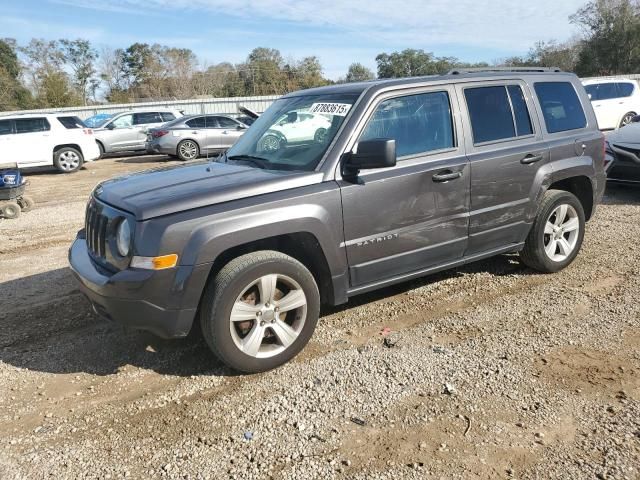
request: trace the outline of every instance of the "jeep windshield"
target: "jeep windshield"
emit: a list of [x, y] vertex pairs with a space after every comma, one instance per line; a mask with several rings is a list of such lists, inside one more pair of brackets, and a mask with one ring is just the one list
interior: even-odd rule
[[254, 167], [270, 169], [311, 171], [316, 168], [359, 95], [355, 94], [327, 94], [289, 97], [277, 100], [256, 120], [250, 128], [227, 153], [226, 161], [245, 163]]

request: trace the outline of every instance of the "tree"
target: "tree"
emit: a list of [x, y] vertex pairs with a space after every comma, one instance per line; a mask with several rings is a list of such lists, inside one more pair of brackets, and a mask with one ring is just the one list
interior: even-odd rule
[[317, 56], [304, 57], [301, 61], [297, 62], [293, 70], [295, 81], [291, 85], [291, 90], [311, 88], [325, 85], [329, 82], [322, 76], [322, 66]]
[[394, 52], [390, 54], [384, 53], [380, 54], [375, 58], [378, 65], [378, 78], [397, 78], [429, 75], [442, 74], [455, 67], [464, 65], [455, 58], [451, 57], [435, 57], [433, 53], [415, 49], [406, 49], [401, 52]]
[[120, 49], [103, 48], [100, 55], [98, 68], [99, 72], [99, 76], [106, 86], [105, 98], [109, 101], [115, 103], [122, 103], [130, 101], [129, 96], [127, 91], [129, 86], [128, 83], [127, 73], [125, 69], [125, 55], [124, 50]]
[[610, 75], [636, 72], [640, 67], [640, 0], [592, 0], [570, 17], [571, 22], [582, 27], [584, 35], [575, 72], [581, 75]]
[[80, 39], [74, 40], [69, 40], [63, 39], [59, 41], [64, 62], [70, 67], [73, 73], [73, 82], [85, 106], [89, 95], [89, 88], [91, 84], [91, 78], [96, 74], [95, 66], [95, 62], [97, 58], [97, 53], [91, 46], [89, 41]]
[[0, 40], [0, 110], [10, 110], [28, 108], [31, 103], [31, 96], [27, 89], [22, 86], [19, 78], [21, 70], [15, 48], [15, 41], [8, 39]]
[[366, 81], [375, 79], [375, 74], [369, 69], [360, 63], [353, 63], [349, 66], [345, 81], [348, 82], [353, 82]]

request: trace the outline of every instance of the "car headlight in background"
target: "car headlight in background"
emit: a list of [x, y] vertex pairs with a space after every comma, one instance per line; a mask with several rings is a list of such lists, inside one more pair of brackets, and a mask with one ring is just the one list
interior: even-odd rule
[[130, 223], [127, 219], [123, 219], [119, 224], [117, 228], [116, 235], [116, 244], [118, 252], [123, 258], [129, 255], [131, 248], [131, 228]]

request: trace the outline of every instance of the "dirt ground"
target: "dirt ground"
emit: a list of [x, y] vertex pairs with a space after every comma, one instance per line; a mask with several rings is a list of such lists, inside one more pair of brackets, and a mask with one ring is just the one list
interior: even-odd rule
[[[352, 299], [348, 305], [325, 310], [311, 343], [296, 360], [276, 371], [239, 377], [221, 365], [198, 337], [166, 342], [146, 333], [129, 331], [96, 317], [75, 286], [67, 266], [67, 249], [83, 223], [85, 203], [92, 188], [105, 178], [176, 163], [161, 155], [103, 159], [70, 176], [46, 170], [26, 173], [31, 183], [28, 192], [37, 202], [36, 209], [15, 220], [0, 220], [0, 479], [23, 478], [502, 478], [639, 479], [640, 469], [640, 188], [610, 187], [594, 219], [588, 224], [583, 251], [569, 269], [554, 275], [535, 275], [510, 254]], [[393, 332], [387, 337], [380, 335], [385, 326]]]

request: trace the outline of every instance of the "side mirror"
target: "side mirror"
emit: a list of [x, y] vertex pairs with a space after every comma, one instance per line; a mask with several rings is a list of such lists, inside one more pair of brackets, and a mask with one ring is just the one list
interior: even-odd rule
[[631, 121], [633, 123], [640, 123], [640, 115], [637, 115], [633, 117]]
[[248, 128], [246, 125], [237, 125], [236, 129], [239, 130], [244, 130]]
[[396, 141], [393, 139], [386, 139], [375, 139], [362, 141], [358, 143], [357, 152], [349, 155], [343, 165], [343, 176], [354, 176], [362, 169], [388, 168], [396, 165]]
[[114, 123], [110, 123], [105, 127], [110, 130], [114, 130], [116, 127]]

